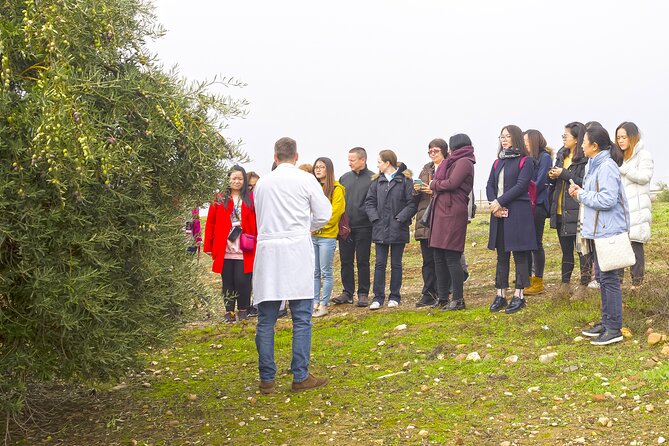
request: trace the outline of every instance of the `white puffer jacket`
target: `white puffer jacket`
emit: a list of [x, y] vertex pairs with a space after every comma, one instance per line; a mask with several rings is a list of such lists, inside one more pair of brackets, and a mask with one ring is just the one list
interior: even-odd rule
[[623, 162], [620, 170], [629, 206], [630, 222], [630, 241], [645, 243], [650, 239], [650, 226], [652, 218], [651, 212], [650, 183], [653, 174], [654, 164], [652, 157], [649, 151], [644, 148], [643, 140], [639, 140], [634, 148], [634, 152], [631, 158]]

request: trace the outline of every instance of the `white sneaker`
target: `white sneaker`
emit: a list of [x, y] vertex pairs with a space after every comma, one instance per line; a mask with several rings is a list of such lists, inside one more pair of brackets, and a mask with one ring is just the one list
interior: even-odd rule
[[381, 304], [377, 301], [373, 301], [369, 307], [370, 310], [376, 310], [380, 308]]
[[314, 304], [313, 309], [314, 314], [319, 308], [319, 304]]
[[390, 308], [394, 308], [399, 306], [399, 302], [398, 302], [394, 300], [389, 300], [387, 306]]
[[587, 286], [587, 287], [591, 289], [599, 289], [600, 287], [599, 281], [593, 280], [592, 281], [591, 280]]
[[320, 317], [324, 316], [328, 314], [328, 310], [326, 306], [321, 305], [318, 309], [314, 312], [312, 317]]

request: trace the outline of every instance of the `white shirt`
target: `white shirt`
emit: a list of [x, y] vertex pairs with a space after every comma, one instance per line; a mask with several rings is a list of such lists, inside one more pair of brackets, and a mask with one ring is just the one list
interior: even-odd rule
[[258, 233], [253, 278], [254, 304], [265, 301], [313, 299], [314, 248], [311, 239], [311, 232], [321, 228], [330, 220], [332, 208], [320, 185], [314, 176], [298, 169], [291, 163], [281, 163], [275, 170], [259, 179], [254, 191]]

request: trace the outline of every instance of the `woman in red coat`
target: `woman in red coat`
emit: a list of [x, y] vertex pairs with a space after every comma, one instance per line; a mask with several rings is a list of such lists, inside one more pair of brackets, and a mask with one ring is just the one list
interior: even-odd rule
[[[250, 304], [252, 274], [255, 252], [255, 239], [257, 235], [256, 218], [252, 195], [248, 188], [246, 172], [241, 166], [235, 165], [230, 171], [228, 192], [222, 197], [210, 205], [205, 228], [204, 251], [213, 257], [212, 271], [222, 275], [222, 290], [225, 301], [226, 313], [225, 318], [227, 322], [233, 322], [237, 319], [242, 320], [247, 318]], [[235, 304], [239, 312], [235, 315]]]
[[[473, 187], [475, 156], [470, 138], [465, 134], [456, 134], [449, 139], [451, 154], [444, 153], [445, 161], [440, 164], [435, 173], [434, 179], [430, 183], [430, 188], [433, 192], [429, 245], [433, 250], [438, 297], [443, 309], [452, 310], [465, 310], [465, 304], [463, 294], [464, 271], [460, 260], [464, 251], [469, 212], [468, 207], [471, 192]], [[453, 298], [447, 306], [449, 290], [452, 286]]]

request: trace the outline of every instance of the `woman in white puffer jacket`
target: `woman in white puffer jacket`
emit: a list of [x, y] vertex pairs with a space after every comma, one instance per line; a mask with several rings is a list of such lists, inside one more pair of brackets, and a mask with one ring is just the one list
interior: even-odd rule
[[650, 183], [653, 174], [654, 164], [651, 154], [645, 148], [637, 125], [632, 122], [623, 122], [616, 128], [616, 142], [624, 154], [623, 164], [619, 167], [629, 206], [630, 222], [630, 238], [633, 250], [636, 256], [636, 264], [630, 268], [633, 288], [640, 285], [643, 280], [645, 269], [644, 244], [650, 240], [650, 226], [652, 218], [651, 212]]

